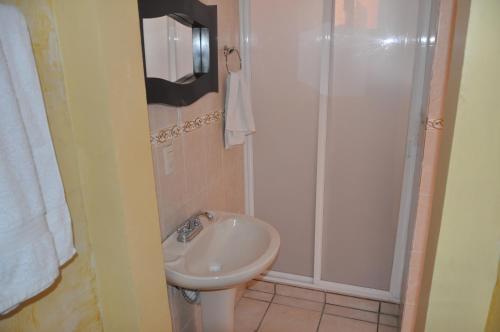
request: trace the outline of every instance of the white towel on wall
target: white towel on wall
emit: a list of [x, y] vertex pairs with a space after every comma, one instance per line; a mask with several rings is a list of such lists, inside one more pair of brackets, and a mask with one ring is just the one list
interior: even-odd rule
[[9, 311], [23, 301], [37, 294], [50, 286], [59, 274], [59, 266], [65, 263], [75, 254], [69, 213], [51, 139], [27, 26], [23, 16], [15, 7], [0, 4], [0, 209], [0, 313]]
[[255, 132], [255, 127], [250, 98], [249, 90], [242, 76], [241, 72], [231, 73], [227, 76], [226, 89], [225, 118], [225, 147], [227, 149], [235, 145], [243, 144], [245, 140], [245, 136]]

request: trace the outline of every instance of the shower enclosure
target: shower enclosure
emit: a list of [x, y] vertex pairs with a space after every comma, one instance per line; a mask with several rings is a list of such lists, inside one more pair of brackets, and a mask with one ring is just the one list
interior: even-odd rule
[[275, 225], [281, 236], [281, 250], [266, 279], [390, 301], [399, 301], [406, 264], [408, 236], [414, 217], [415, 197], [420, 171], [419, 167], [423, 140], [430, 67], [435, 36], [436, 3], [432, 0], [240, 0], [241, 46], [244, 57], [244, 74], [249, 81], [257, 132], [246, 144], [246, 212]]

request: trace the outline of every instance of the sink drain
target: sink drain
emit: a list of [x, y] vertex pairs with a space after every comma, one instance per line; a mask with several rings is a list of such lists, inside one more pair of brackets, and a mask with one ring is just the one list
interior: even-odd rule
[[209, 266], [209, 271], [212, 272], [217, 272], [221, 271], [222, 267], [221, 264], [215, 263], [214, 263]]

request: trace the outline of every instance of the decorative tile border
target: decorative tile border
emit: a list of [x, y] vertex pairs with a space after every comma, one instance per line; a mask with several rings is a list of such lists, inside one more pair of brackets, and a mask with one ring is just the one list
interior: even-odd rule
[[155, 135], [151, 135], [150, 140], [151, 144], [161, 144], [173, 139], [177, 138], [186, 133], [188, 133], [207, 125], [220, 121], [223, 117], [223, 111], [215, 111], [210, 113], [207, 113], [192, 120], [186, 121], [180, 126], [174, 125], [168, 128], [162, 129]]

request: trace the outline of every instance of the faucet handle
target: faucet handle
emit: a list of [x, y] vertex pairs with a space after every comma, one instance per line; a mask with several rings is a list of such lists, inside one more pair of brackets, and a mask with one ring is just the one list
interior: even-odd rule
[[201, 211], [196, 215], [197, 217], [201, 216], [205, 216], [209, 221], [213, 221], [215, 218], [215, 216], [213, 212], [209, 211]]

